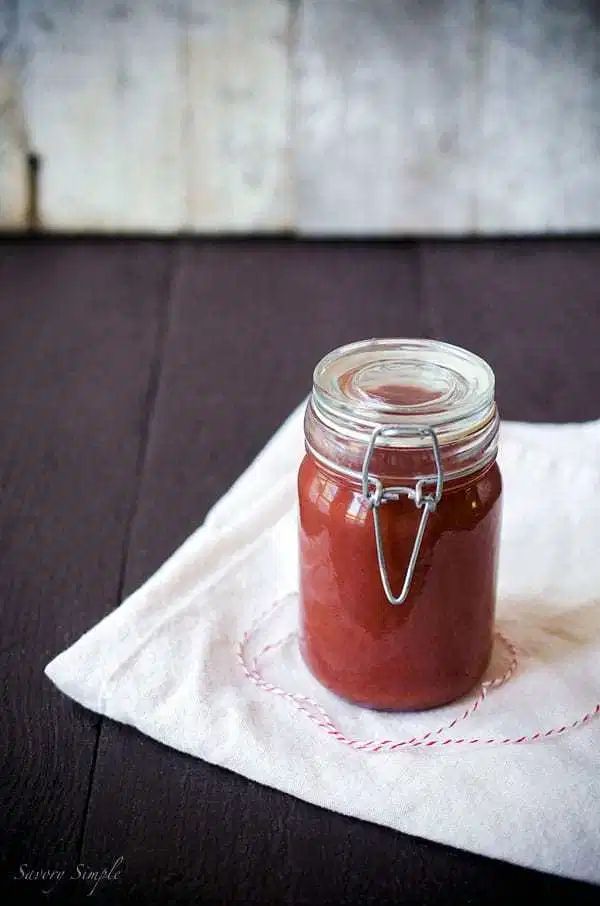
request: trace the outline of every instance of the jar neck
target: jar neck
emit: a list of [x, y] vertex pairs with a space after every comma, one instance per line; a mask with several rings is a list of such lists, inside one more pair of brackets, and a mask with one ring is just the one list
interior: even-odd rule
[[[343, 424], [337, 424], [331, 413], [323, 413], [314, 392], [307, 404], [304, 425], [307, 451], [324, 467], [353, 481], [360, 481], [365, 456], [372, 432], [368, 430], [363, 433], [352, 432], [350, 437]], [[500, 418], [494, 401], [469, 432], [436, 431], [441, 457], [444, 480], [454, 482], [484, 469], [493, 462], [497, 454]], [[435, 478], [435, 465], [431, 443], [419, 435], [418, 427], [429, 427], [425, 423], [415, 426], [414, 434], [400, 438], [381, 438], [373, 452], [369, 472], [385, 483], [413, 482], [423, 478], [431, 479]]]

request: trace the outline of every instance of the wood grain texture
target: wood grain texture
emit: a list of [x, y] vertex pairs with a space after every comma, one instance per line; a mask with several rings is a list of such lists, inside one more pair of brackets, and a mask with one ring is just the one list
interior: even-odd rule
[[[135, 523], [132, 555], [128, 567], [128, 588], [134, 589], [201, 520], [205, 512], [255, 456], [280, 423], [310, 390], [312, 371], [317, 360], [334, 346], [361, 338], [366, 331], [384, 335], [420, 332], [414, 250], [412, 244], [364, 246], [294, 244], [284, 240], [237, 241], [184, 243], [174, 283], [165, 358], [150, 439], [139, 516]], [[166, 511], [177, 500], [172, 517]]]
[[572, 0], [549, 4], [535, 0], [471, 0], [423, 2], [307, 0], [301, 6], [296, 64], [297, 92], [295, 153], [297, 164], [298, 226], [302, 233], [442, 234], [543, 232], [597, 229], [600, 222], [600, 94], [598, 87], [600, 59], [600, 27], [597, 4]]
[[548, 240], [544, 241], [487, 243], [471, 245], [467, 256], [461, 243], [426, 243], [420, 247], [423, 296], [430, 334], [480, 352], [496, 369], [498, 401], [504, 418], [539, 421], [576, 421], [600, 418], [600, 361], [598, 357], [600, 329], [600, 248], [596, 241]]
[[201, 520], [209, 505], [255, 454], [285, 414], [307, 391], [313, 362], [335, 344], [374, 334], [442, 335], [477, 347], [494, 361], [507, 416], [552, 419], [598, 416], [597, 375], [591, 356], [600, 325], [598, 289], [600, 242], [316, 243], [263, 240], [222, 242], [0, 242], [0, 487], [0, 599], [2, 603], [0, 746], [0, 888], [26, 902], [82, 903], [86, 892], [73, 882], [44, 897], [38, 885], [9, 881], [18, 864], [103, 867], [123, 855], [122, 879], [101, 886], [90, 901], [102, 904], [130, 902], [307, 906], [505, 904], [517, 891], [535, 903], [597, 904], [598, 889], [458, 851], [320, 809], [160, 745], [128, 727], [104, 720], [94, 758], [98, 718], [70, 703], [42, 675], [43, 665], [144, 580]]
[[77, 861], [97, 741], [99, 718], [77, 706], [59, 692], [42, 673], [46, 663], [116, 605], [121, 591], [123, 556], [136, 490], [148, 400], [147, 394], [158, 337], [160, 306], [164, 305], [169, 263], [166, 248], [139, 244], [103, 246], [98, 244], [56, 242], [40, 244], [0, 244], [1, 321], [0, 336], [0, 598], [1, 602], [0, 681], [1, 696], [0, 773], [2, 780], [0, 835], [0, 885], [25, 898], [41, 893], [38, 886], [12, 880], [20, 865], [73, 868]]
[[44, 230], [239, 233], [293, 231], [305, 235], [446, 235], [591, 231], [600, 229], [600, 7], [589, 0], [426, 0], [153, 0], [78, 0], [12, 0], [0, 14], [0, 35], [7, 33], [5, 54], [0, 51], [0, 227], [27, 226], [24, 148], [41, 157], [39, 221]]
[[[281, 419], [308, 390], [312, 366], [320, 355], [337, 344], [373, 334], [423, 334], [429, 327], [429, 309], [424, 305], [415, 244], [315, 244], [270, 242], [185, 243], [174, 285], [163, 365], [127, 565], [126, 592], [134, 590], [200, 521], [207, 508], [254, 455]], [[592, 903], [597, 894], [594, 889], [452, 850], [322, 810], [162, 746], [128, 728], [104, 720], [84, 837], [83, 856], [89, 864], [102, 864], [123, 853], [127, 866], [119, 896], [149, 902], [228, 904], [337, 904], [504, 904], [516, 888], [537, 902], [568, 895], [570, 902]], [[460, 311], [460, 297], [447, 294], [441, 299], [448, 312]], [[474, 315], [468, 305], [459, 324], [466, 328]], [[464, 273], [469, 272], [471, 248], [462, 257]], [[501, 307], [497, 307], [497, 330], [505, 323]], [[549, 248], [548, 267], [557, 255], [560, 250]], [[116, 891], [107, 892], [107, 902], [115, 902]], [[539, 254], [540, 273], [547, 260]]]
[[583, 0], [562, 0], [548, 4], [540, 0], [523, 0], [499, 3], [487, 0], [482, 8], [480, 110], [478, 120], [476, 201], [473, 228], [481, 232], [556, 232], [597, 230], [600, 224], [600, 4]]
[[28, 199], [27, 142], [22, 104], [20, 70], [17, 54], [18, 7], [17, 1], [0, 4], [0, 229], [14, 229], [23, 228], [27, 225], [28, 213]]
[[474, 124], [479, 113], [477, 43], [479, 37], [476, 4], [468, 0], [429, 3], [374, 0], [370, 3], [341, 0], [304, 0], [299, 17], [296, 65], [297, 90], [295, 151], [298, 186], [298, 225], [301, 232], [342, 234], [461, 233], [473, 228], [473, 175], [479, 150]]
[[25, 51], [23, 66], [24, 104], [32, 145], [41, 158], [40, 224], [46, 229], [137, 230], [158, 225], [167, 230], [180, 228], [186, 187], [174, 176], [181, 164], [181, 124], [179, 52], [180, 36], [175, 4], [161, 13], [162, 4], [125, 2], [97, 3], [91, 0], [73, 3], [68, 0], [20, 0], [19, 32]]
[[[361, 337], [367, 329], [378, 332], [419, 331], [413, 246], [358, 247], [299, 245], [280, 241], [185, 244], [174, 284], [164, 361], [128, 562], [126, 588], [132, 592], [201, 520], [208, 507], [252, 459], [279, 423], [310, 389], [310, 376], [316, 360], [334, 345]], [[85, 831], [83, 855], [89, 863], [102, 863], [114, 853], [125, 852], [128, 864], [126, 890], [147, 902], [158, 892], [171, 902], [263, 904], [285, 902], [303, 903], [314, 887], [303, 875], [308, 862], [296, 850], [303, 838], [302, 815], [322, 817], [321, 833], [325, 842], [340, 816], [331, 816], [219, 769], [166, 749], [106, 720], [100, 738], [96, 774]], [[322, 845], [339, 850], [346, 833], [343, 829]], [[169, 823], [170, 840], [164, 834], [166, 812], [180, 818]]]
[[183, 161], [182, 175], [186, 186], [183, 225], [187, 229], [209, 232], [255, 232], [284, 230], [292, 226], [292, 209], [289, 135], [290, 117], [290, 90], [288, 55], [290, 9], [287, 0], [227, 0], [218, 4], [208, 0], [188, 0], [183, 24], [183, 90], [185, 98], [182, 129]]
[[250, 4], [237, 0], [216, 4], [206, 0], [152, 0], [142, 3], [126, 0], [98, 3], [93, 0], [19, 0], [19, 37], [23, 53], [22, 78], [25, 114], [32, 144], [42, 160], [40, 219], [43, 229], [100, 231], [257, 230], [285, 228], [289, 223], [286, 137], [288, 90], [287, 75], [287, 7], [282, 0], [259, 0]]

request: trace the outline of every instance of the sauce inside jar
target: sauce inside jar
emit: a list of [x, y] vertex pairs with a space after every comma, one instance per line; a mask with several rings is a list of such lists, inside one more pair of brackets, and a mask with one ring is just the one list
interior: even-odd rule
[[[476, 684], [488, 665], [492, 647], [501, 505], [501, 476], [495, 461], [498, 421], [493, 396], [493, 376], [488, 366], [470, 353], [433, 341], [397, 341], [368, 341], [333, 352], [315, 370], [315, 387], [306, 418], [307, 453], [299, 470], [300, 554], [300, 648], [310, 670], [324, 686], [346, 699], [371, 708], [399, 710], [423, 709], [441, 705], [464, 695]], [[368, 473], [379, 477], [384, 486], [411, 486], [432, 472], [432, 449], [418, 434], [419, 427], [433, 425], [440, 447], [444, 471], [443, 489], [439, 501], [429, 516], [405, 602], [395, 605], [386, 596], [377, 555], [372, 508], [362, 492], [360, 466], [372, 430], [381, 425], [399, 425], [414, 435], [387, 441], [375, 450]], [[378, 511], [389, 584], [396, 592], [403, 586], [421, 514], [413, 499], [402, 496], [380, 503]], [[461, 356], [476, 364], [469, 370]]]

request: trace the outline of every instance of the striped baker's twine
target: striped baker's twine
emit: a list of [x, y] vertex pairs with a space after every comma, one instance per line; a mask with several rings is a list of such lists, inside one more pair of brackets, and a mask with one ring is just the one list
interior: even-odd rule
[[353, 749], [372, 753], [391, 752], [404, 748], [421, 748], [445, 747], [453, 745], [474, 745], [491, 746], [530, 743], [561, 735], [585, 724], [600, 713], [600, 702], [591, 710], [569, 723], [517, 737], [440, 737], [478, 711], [491, 690], [497, 689], [509, 680], [517, 668], [518, 659], [515, 646], [498, 630], [495, 635], [505, 647], [510, 656], [510, 661], [503, 674], [482, 684], [475, 700], [467, 709], [445, 725], [421, 735], [399, 740], [387, 739], [363, 740], [348, 736], [341, 730], [318, 702], [306, 695], [288, 691], [264, 679], [259, 667], [260, 659], [268, 652], [281, 647], [297, 634], [293, 631], [279, 641], [269, 644], [250, 662], [247, 655], [247, 649], [254, 635], [259, 628], [283, 602], [278, 601], [258, 618], [244, 634], [237, 646], [237, 658], [247, 679], [264, 691], [278, 696], [289, 702], [299, 711], [326, 733], [341, 743]]

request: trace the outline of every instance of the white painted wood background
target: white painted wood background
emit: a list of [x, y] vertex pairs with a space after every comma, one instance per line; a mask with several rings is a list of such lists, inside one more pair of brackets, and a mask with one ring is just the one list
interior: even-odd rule
[[600, 227], [600, 3], [595, 0], [213, 0], [0, 0], [0, 226], [6, 229], [131, 232], [296, 232], [307, 235], [495, 234], [593, 231]]

